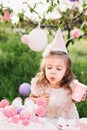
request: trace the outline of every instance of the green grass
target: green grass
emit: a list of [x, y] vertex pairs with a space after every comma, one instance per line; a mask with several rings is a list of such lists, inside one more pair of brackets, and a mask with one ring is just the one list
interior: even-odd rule
[[[0, 39], [1, 37], [0, 44], [0, 100], [4, 98], [9, 98], [7, 99], [12, 100], [17, 96], [21, 96], [18, 91], [19, 86], [24, 82], [30, 83], [31, 78], [34, 76], [37, 71], [39, 66], [40, 54], [38, 53], [36, 53], [31, 50], [30, 50], [28, 46], [21, 43], [20, 37], [19, 34], [11, 32], [13, 33], [9, 34], [11, 33], [4, 33], [0, 34]], [[3, 92], [4, 90], [4, 94]]]
[[78, 41], [75, 41], [75, 44], [69, 46], [69, 53], [70, 53], [73, 64], [73, 67], [72, 67], [75, 74], [80, 81], [86, 84], [87, 84], [87, 77], [86, 79], [87, 75], [87, 44], [86, 39], [82, 39]]
[[[73, 61], [75, 61], [75, 59], [78, 60], [78, 61], [82, 61], [82, 60], [86, 62], [87, 64], [87, 60], [85, 60], [87, 57], [87, 43], [86, 39], [82, 39], [78, 41], [75, 41], [75, 44], [72, 45], [71, 43], [69, 47], [69, 52], [71, 56]], [[76, 58], [77, 58], [78, 59], [76, 59]]]

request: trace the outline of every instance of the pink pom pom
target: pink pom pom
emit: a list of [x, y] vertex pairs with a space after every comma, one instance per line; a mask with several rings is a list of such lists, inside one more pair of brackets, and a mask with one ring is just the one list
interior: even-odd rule
[[9, 105], [9, 101], [7, 99], [3, 99], [2, 101], [1, 99], [0, 106], [2, 108], [4, 108], [8, 106]]
[[18, 115], [16, 115], [12, 117], [12, 122], [16, 124], [18, 124], [19, 120], [19, 119]]
[[23, 43], [28, 44], [29, 42], [29, 36], [27, 35], [22, 35], [21, 40]]
[[37, 103], [38, 106], [45, 106], [46, 104], [46, 99], [44, 98], [38, 98]]
[[23, 119], [25, 120], [22, 120], [22, 125], [26, 126], [30, 124], [28, 123], [31, 122], [27, 119]]
[[19, 115], [20, 120], [22, 120], [26, 119], [30, 120], [31, 116], [31, 114], [27, 111], [22, 111]]
[[12, 117], [16, 115], [17, 113], [16, 107], [15, 109], [13, 106], [9, 106], [3, 109], [3, 114], [8, 117]]
[[40, 117], [43, 117], [45, 115], [45, 111], [43, 106], [42, 108], [41, 106], [37, 108], [35, 114]]

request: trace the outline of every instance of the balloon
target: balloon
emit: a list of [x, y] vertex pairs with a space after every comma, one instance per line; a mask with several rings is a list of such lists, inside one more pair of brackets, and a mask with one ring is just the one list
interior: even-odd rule
[[30, 84], [26, 83], [24, 83], [20, 85], [19, 88], [19, 93], [24, 96], [28, 96], [31, 91]]
[[44, 48], [45, 50], [45, 48], [47, 45], [47, 36], [45, 32], [43, 32], [45, 31], [39, 28], [35, 28], [37, 29], [34, 29], [30, 32], [29, 37], [29, 43], [28, 44], [31, 50], [38, 52], [38, 51], [42, 51]]

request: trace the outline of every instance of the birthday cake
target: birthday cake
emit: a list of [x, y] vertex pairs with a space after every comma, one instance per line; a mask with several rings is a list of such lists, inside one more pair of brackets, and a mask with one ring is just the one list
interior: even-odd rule
[[[45, 112], [44, 111], [44, 107], [45, 103], [46, 103], [44, 99], [39, 99], [37, 103], [38, 104], [34, 104], [34, 102], [28, 98], [25, 99], [24, 104], [22, 104], [22, 101], [20, 97], [16, 97], [18, 98], [15, 98], [11, 104], [9, 104], [8, 100], [4, 99], [0, 101], [0, 130], [20, 130], [18, 129], [25, 130], [87, 130], [87, 118], [84, 118], [80, 119], [80, 122], [83, 122], [79, 124], [77, 121], [77, 127], [75, 124], [75, 120], [71, 119], [72, 120], [66, 120], [62, 118], [60, 118], [57, 120], [57, 124], [55, 125], [54, 126], [53, 121], [49, 122], [47, 118], [44, 117]], [[81, 124], [81, 128], [79, 127]]]
[[36, 122], [38, 121], [35, 122], [32, 122], [32, 121], [28, 123], [28, 122], [26, 119], [25, 122], [23, 122], [19, 121], [19, 123], [15, 123], [11, 121], [11, 120], [7, 118], [1, 113], [0, 114], [0, 130], [20, 130], [18, 129], [23, 130], [57, 130], [57, 128], [49, 123], [48, 123], [43, 120], [44, 121], [40, 120], [40, 122]]
[[18, 129], [25, 130], [37, 130], [35, 129], [40, 130], [57, 130], [57, 128], [53, 125], [47, 122], [45, 118], [43, 118], [44, 114], [44, 111], [43, 106], [45, 102], [44, 103], [42, 99], [41, 101], [37, 103], [39, 104], [33, 104], [35, 103], [27, 98], [25, 101], [24, 105], [22, 105], [22, 101], [21, 98], [17, 97], [19, 98], [15, 98], [11, 104], [9, 104], [8, 100], [4, 99], [0, 102], [0, 130], [20, 130]]

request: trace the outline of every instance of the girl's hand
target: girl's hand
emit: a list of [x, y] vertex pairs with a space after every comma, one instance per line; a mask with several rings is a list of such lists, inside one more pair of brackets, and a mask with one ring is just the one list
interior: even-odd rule
[[86, 92], [83, 96], [81, 100], [81, 101], [85, 101], [86, 100], [87, 92], [86, 90]]
[[[82, 98], [80, 102], [83, 101], [85, 101], [87, 96], [87, 91], [86, 91]], [[73, 100], [74, 103], [78, 103], [78, 101]]]
[[49, 102], [49, 96], [50, 98], [49, 94], [44, 94], [38, 98], [45, 98], [46, 100], [46, 106]]

